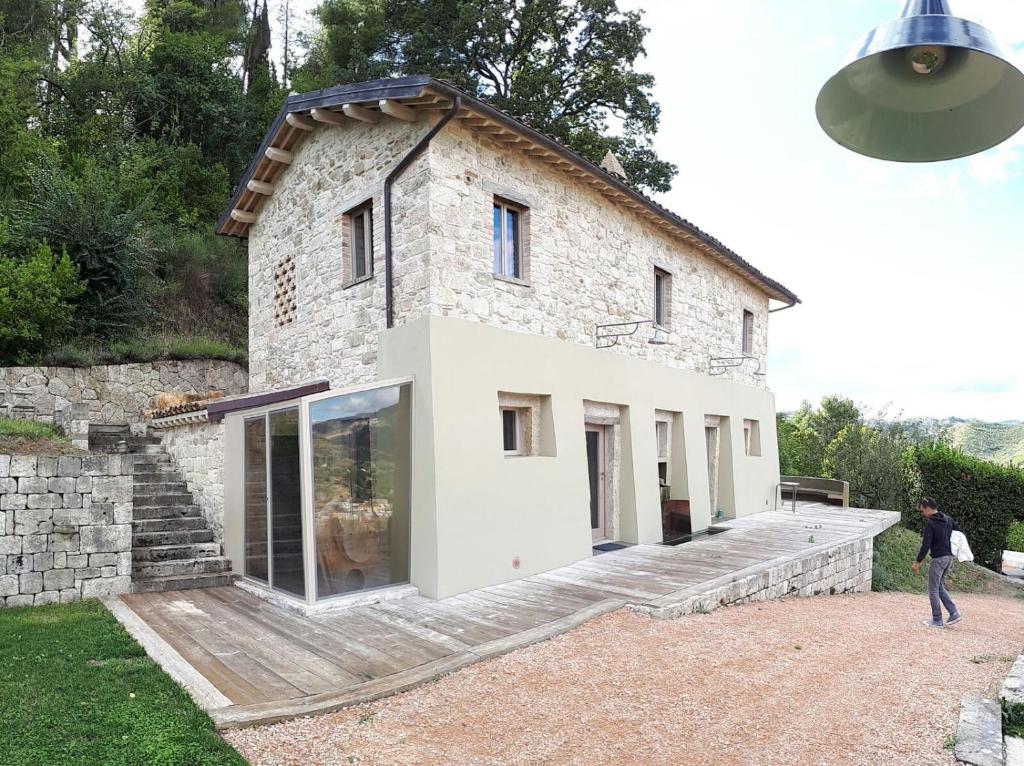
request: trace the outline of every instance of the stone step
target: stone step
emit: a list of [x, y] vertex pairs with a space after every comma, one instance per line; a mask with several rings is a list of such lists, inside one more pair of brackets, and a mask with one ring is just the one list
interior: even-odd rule
[[231, 568], [230, 561], [224, 556], [155, 562], [133, 562], [132, 572], [133, 579], [146, 579], [156, 577], [165, 577], [204, 574], [212, 574], [229, 572]]
[[134, 507], [137, 509], [141, 507], [155, 507], [153, 506], [165, 507], [179, 505], [189, 505], [193, 503], [193, 498], [192, 494], [188, 492], [176, 493], [154, 493], [140, 492], [136, 491], [134, 494]]
[[150, 465], [164, 467], [171, 462], [170, 457], [166, 452], [158, 452], [160, 453], [142, 454], [137, 454], [133, 455], [134, 459], [135, 466], [146, 466]]
[[137, 464], [133, 476], [135, 483], [150, 483], [181, 480], [181, 474], [175, 469], [168, 467], [163, 470], [137, 470], [142, 467]]
[[956, 743], [954, 747], [954, 755], [959, 762], [976, 766], [1004, 766], [1002, 726], [1002, 711], [999, 701], [975, 697], [963, 697], [961, 701], [960, 717], [956, 734]]
[[151, 562], [158, 562], [219, 557], [221, 553], [220, 545], [212, 542], [198, 543], [155, 545], [133, 548], [132, 557], [134, 563]]
[[1024, 738], [1011, 736], [1006, 736], [1004, 740], [1006, 759], [1005, 766], [1024, 766]]
[[147, 481], [140, 481], [136, 474], [134, 481], [134, 498], [145, 497], [153, 495], [174, 494], [188, 494], [187, 484], [184, 480]]
[[195, 505], [176, 504], [169, 505], [135, 506], [133, 512], [133, 519], [138, 520], [167, 519], [172, 519], [184, 517], [195, 517], [202, 518], [199, 507]]
[[[200, 543], [212, 543], [214, 538], [212, 530], [204, 528], [194, 528], [192, 529], [151, 531], [143, 532], [136, 531], [133, 535], [133, 548], [157, 546], [186, 545]], [[166, 521], [179, 521], [175, 519]], [[180, 519], [181, 522], [188, 519]]]
[[213, 573], [211, 574], [185, 575], [176, 575], [146, 578], [133, 580], [133, 591], [137, 593], [150, 592], [159, 592], [231, 585], [236, 576], [231, 573]]
[[189, 516], [181, 516], [162, 518], [140, 519], [136, 517], [133, 521], [133, 534], [146, 534], [168, 532], [199, 531], [206, 531], [206, 521], [200, 514]]

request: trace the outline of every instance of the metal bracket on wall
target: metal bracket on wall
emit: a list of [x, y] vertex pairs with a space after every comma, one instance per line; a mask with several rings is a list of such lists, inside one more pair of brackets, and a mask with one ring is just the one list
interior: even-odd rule
[[620, 338], [635, 336], [641, 325], [652, 325], [652, 331], [648, 343], [652, 345], [665, 345], [667, 341], [667, 334], [665, 330], [655, 324], [654, 320], [649, 319], [599, 325], [595, 329], [595, 344], [597, 349], [609, 348], [618, 344]]
[[709, 362], [709, 375], [715, 376], [724, 374], [727, 370], [740, 367], [747, 361], [752, 360], [757, 364], [753, 374], [759, 376], [764, 376], [767, 374], [761, 371], [761, 362], [759, 358], [747, 355], [733, 357], [719, 357], [711, 358]]

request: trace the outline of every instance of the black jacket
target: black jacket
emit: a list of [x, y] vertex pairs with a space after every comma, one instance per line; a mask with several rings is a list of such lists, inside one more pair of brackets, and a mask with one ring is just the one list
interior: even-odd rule
[[952, 555], [950, 543], [950, 538], [953, 531], [962, 531], [958, 524], [955, 520], [941, 512], [936, 512], [927, 520], [923, 535], [922, 544], [917, 558], [917, 562], [922, 562], [929, 551], [933, 559]]

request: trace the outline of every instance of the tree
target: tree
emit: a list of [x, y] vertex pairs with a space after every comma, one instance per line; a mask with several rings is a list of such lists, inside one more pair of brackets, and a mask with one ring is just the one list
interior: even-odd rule
[[[552, 136], [597, 163], [609, 149], [618, 155], [633, 185], [666, 192], [677, 169], [657, 157], [649, 138], [657, 131], [661, 109], [651, 96], [654, 77], [635, 70], [636, 60], [644, 54], [645, 29], [639, 12], [619, 11], [615, 0], [508, 0], [484, 3], [476, 0], [326, 0], [315, 12], [321, 27], [310, 42], [310, 57], [295, 81], [306, 89], [400, 74], [427, 74], [450, 82]], [[621, 126], [616, 134], [610, 129], [610, 122]]]
[[904, 456], [910, 446], [900, 422], [889, 422], [877, 428], [854, 422], [846, 425], [825, 449], [823, 460], [823, 473], [825, 477], [847, 481], [850, 485], [851, 502], [857, 507], [903, 511], [906, 507], [912, 479]]
[[76, 270], [65, 252], [57, 257], [46, 243], [37, 243], [27, 258], [20, 259], [12, 255], [7, 248], [9, 237], [6, 231], [6, 224], [0, 223], [0, 363], [23, 363], [30, 360], [30, 355], [46, 345], [65, 336], [69, 328], [73, 310], [73, 301], [82, 292], [83, 284], [78, 281]]
[[848, 398], [833, 395], [823, 397], [817, 411], [812, 414], [809, 420], [809, 426], [819, 437], [824, 447], [828, 445], [848, 426], [861, 422], [862, 413], [856, 404]]

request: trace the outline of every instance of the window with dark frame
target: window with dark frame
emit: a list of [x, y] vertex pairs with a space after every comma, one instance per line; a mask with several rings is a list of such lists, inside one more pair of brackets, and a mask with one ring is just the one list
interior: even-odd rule
[[495, 197], [493, 207], [493, 263], [495, 275], [515, 279], [522, 279], [522, 220], [523, 208]]
[[656, 267], [654, 270], [654, 324], [659, 327], [667, 327], [669, 316], [670, 286], [670, 273]]
[[752, 312], [748, 310], [743, 310], [742, 343], [742, 354], [753, 354], [753, 348], [754, 316]]
[[351, 280], [358, 280], [373, 274], [373, 239], [372, 202], [368, 202], [350, 211], [347, 215], [349, 220], [350, 256]]
[[520, 416], [518, 409], [508, 408], [501, 409], [502, 420], [503, 440], [503, 450], [506, 455], [517, 455], [522, 454]]

